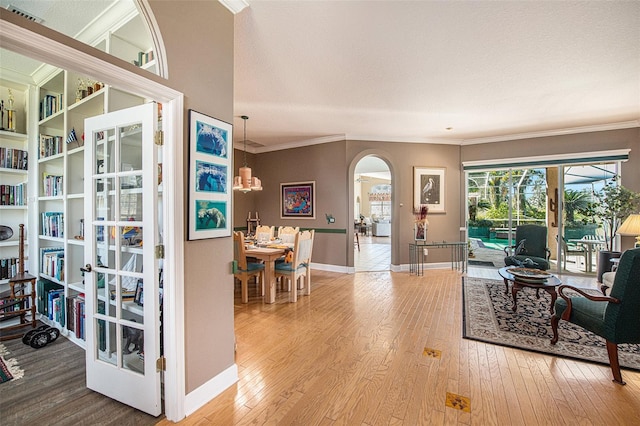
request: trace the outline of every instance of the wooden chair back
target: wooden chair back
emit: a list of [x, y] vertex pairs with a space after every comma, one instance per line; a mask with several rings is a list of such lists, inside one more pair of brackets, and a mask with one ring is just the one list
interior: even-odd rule
[[295, 235], [299, 233], [299, 227], [279, 226], [278, 229], [278, 238], [284, 243], [288, 243], [290, 244], [295, 242]]
[[267, 242], [271, 240], [274, 236], [274, 226], [273, 226], [262, 225], [257, 227], [255, 232], [256, 240], [259, 242]]
[[244, 235], [241, 231], [233, 232], [234, 250], [234, 259], [237, 263], [238, 269], [247, 271], [247, 261], [245, 245]]

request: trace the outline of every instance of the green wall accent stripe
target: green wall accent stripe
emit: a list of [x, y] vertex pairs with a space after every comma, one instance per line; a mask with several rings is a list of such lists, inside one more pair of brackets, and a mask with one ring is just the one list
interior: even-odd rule
[[[316, 233], [329, 234], [346, 234], [347, 230], [343, 228], [342, 229], [330, 228], [312, 228], [302, 227], [299, 229], [304, 230], [315, 230]], [[246, 232], [248, 227], [244, 226], [246, 227], [236, 227], [235, 226], [234, 231], [241, 231]]]

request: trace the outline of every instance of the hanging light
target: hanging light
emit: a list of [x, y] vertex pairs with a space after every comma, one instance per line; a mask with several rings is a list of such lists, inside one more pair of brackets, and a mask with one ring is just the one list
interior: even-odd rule
[[249, 117], [244, 115], [240, 117], [244, 120], [244, 166], [239, 168], [239, 176], [234, 176], [233, 186], [233, 190], [237, 190], [242, 192], [257, 191], [262, 190], [261, 180], [256, 177], [252, 177], [252, 173], [251, 168], [247, 166], [246, 151], [247, 153], [246, 142], [247, 142], [246, 135], [246, 122]]

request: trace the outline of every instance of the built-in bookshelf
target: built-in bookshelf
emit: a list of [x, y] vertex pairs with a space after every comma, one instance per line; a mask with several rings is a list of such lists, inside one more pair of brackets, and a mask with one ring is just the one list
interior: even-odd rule
[[37, 159], [38, 195], [37, 199], [39, 232], [37, 237], [38, 275], [40, 287], [38, 311], [43, 320], [61, 329], [62, 333], [78, 344], [84, 347], [84, 301], [85, 293], [83, 268], [84, 264], [84, 208], [86, 195], [84, 186], [85, 142], [84, 119], [144, 103], [144, 99], [112, 88], [90, 77], [63, 70], [55, 70], [38, 90], [39, 105], [49, 102], [47, 97], [57, 94], [62, 103], [57, 111], [45, 116], [38, 123], [38, 136], [33, 155]]
[[[28, 172], [31, 165], [28, 152], [28, 144], [29, 138], [27, 131], [29, 86], [5, 80], [0, 79], [0, 102], [1, 106], [0, 121], [0, 237], [0, 292], [0, 296], [8, 290], [8, 279], [14, 276], [18, 270], [19, 248], [19, 224], [25, 224], [25, 234], [28, 235]], [[25, 266], [28, 270], [28, 259], [25, 259]]]

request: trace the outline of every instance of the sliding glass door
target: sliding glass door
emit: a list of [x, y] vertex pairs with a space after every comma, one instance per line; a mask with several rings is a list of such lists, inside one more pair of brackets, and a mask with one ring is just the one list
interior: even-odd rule
[[605, 247], [607, 238], [602, 227], [591, 214], [593, 203], [597, 201], [594, 196], [605, 185], [614, 181], [619, 174], [620, 160], [577, 164], [563, 164], [557, 161], [553, 164], [535, 163], [519, 166], [494, 168], [488, 167], [466, 167], [468, 221], [467, 225], [470, 260], [470, 265], [484, 266], [497, 268], [504, 266], [504, 257], [511, 253], [509, 247], [515, 244], [515, 230], [519, 225], [532, 224], [547, 227], [547, 245], [550, 251], [551, 270], [555, 272], [595, 274], [597, 263], [597, 252]]

